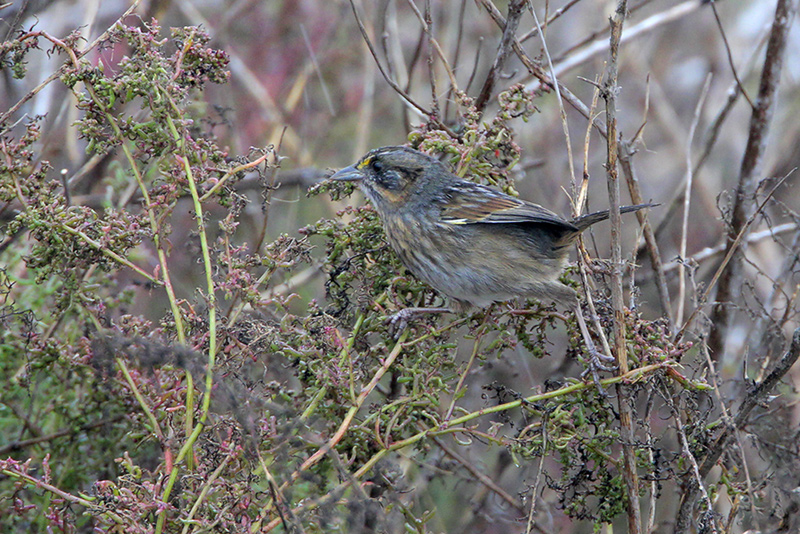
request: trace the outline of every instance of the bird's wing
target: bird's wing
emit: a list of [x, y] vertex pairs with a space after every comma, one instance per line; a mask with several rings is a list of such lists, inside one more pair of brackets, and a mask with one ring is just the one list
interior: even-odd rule
[[552, 212], [536, 204], [526, 202], [489, 188], [472, 183], [467, 186], [462, 183], [458, 187], [448, 188], [446, 198], [442, 206], [441, 221], [450, 224], [460, 225], [462, 224], [491, 223], [503, 224], [536, 223], [551, 225], [571, 230], [575, 229], [574, 225]]

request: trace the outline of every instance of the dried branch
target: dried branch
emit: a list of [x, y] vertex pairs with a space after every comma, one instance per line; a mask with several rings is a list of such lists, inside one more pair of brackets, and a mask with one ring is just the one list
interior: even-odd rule
[[13, 452], [21, 450], [34, 445], [55, 440], [61, 437], [70, 436], [74, 440], [77, 434], [105, 426], [123, 419], [125, 415], [120, 414], [115, 416], [90, 423], [83, 424], [76, 429], [72, 427], [63, 429], [46, 435], [42, 435], [32, 438], [24, 440], [16, 440], [8, 443], [0, 448], [0, 456], [5, 456]]
[[[645, 244], [654, 274], [661, 308], [671, 327], [674, 322], [672, 318], [672, 307], [664, 268], [655, 232], [646, 213], [638, 212], [636, 215], [642, 229]], [[619, 163], [626, 181], [631, 198], [632, 204], [640, 204], [645, 203], [639, 185], [639, 181], [633, 167], [632, 157], [635, 152], [632, 141], [619, 140]]]
[[[710, 247], [706, 247], [688, 258], [679, 259], [669, 262], [664, 265], [664, 271], [669, 272], [678, 269], [681, 263], [699, 263], [716, 256], [725, 252], [727, 244], [723, 243], [716, 246]], [[781, 234], [798, 230], [798, 225], [793, 222], [789, 222], [777, 226], [752, 233], [747, 236], [747, 244], [758, 242], [769, 237], [774, 237]]]
[[511, 46], [516, 40], [516, 33], [524, 8], [526, 0], [512, 0], [509, 2], [508, 13], [504, 27], [503, 35], [498, 47], [494, 61], [477, 99], [475, 103], [475, 107], [479, 114], [483, 112], [492, 94], [498, 76], [504, 65], [507, 58], [511, 51]]
[[747, 101], [751, 108], [756, 107], [746, 91], [738, 75], [734, 62], [733, 57], [723, 25], [716, 7], [716, 3], [712, 0], [710, 4], [713, 13], [721, 36], [731, 70], [733, 76], [739, 90]]
[[354, 0], [349, 0], [358, 26], [364, 40], [368, 47], [371, 54], [372, 55], [379, 70], [386, 81], [408, 104], [415, 108], [421, 113], [426, 116], [430, 116], [431, 112], [412, 99], [409, 94], [396, 83], [393, 78], [389, 76], [378, 57], [376, 50], [355, 5]]
[[482, 484], [487, 488], [492, 491], [521, 514], [525, 512], [524, 506], [514, 497], [507, 492], [489, 477], [483, 473], [471, 462], [446, 445], [439, 437], [431, 436], [431, 440], [447, 455], [468, 471]]
[[[430, 1], [426, 2], [426, 12], [424, 17], [420, 12], [413, 0], [407, 0], [407, 2], [414, 12], [421, 24], [423, 31], [428, 38], [429, 46], [429, 62], [432, 66], [432, 58], [431, 54], [435, 51], [443, 65], [450, 81], [451, 85], [451, 90], [458, 90], [458, 85], [452, 68], [448, 60], [437, 39], [434, 38], [432, 30], [432, 23], [430, 9]], [[431, 75], [432, 85], [433, 85], [433, 75]], [[436, 94], [434, 89], [434, 96]]]
[[[453, 56], [453, 65], [458, 66], [462, 47], [464, 28], [464, 18], [466, 10], [466, 0], [461, 0], [459, 8], [458, 23], [456, 32], [457, 32]], [[451, 87], [445, 98], [445, 107], [443, 117], [444, 118], [448, 117], [449, 108], [451, 101], [451, 97], [453, 88]]]
[[[613, 326], [614, 342], [614, 352], [620, 375], [629, 371], [626, 344], [624, 302], [622, 281], [623, 269], [621, 235], [620, 192], [617, 161], [619, 152], [616, 113], [618, 88], [618, 59], [623, 25], [627, 12], [627, 0], [619, 0], [610, 21], [611, 31], [609, 60], [601, 93], [606, 103], [606, 114], [608, 127], [607, 146], [607, 161], [606, 166], [610, 211], [611, 241], [611, 270], [610, 285], [614, 318]], [[635, 436], [632, 422], [633, 418], [632, 404], [624, 388], [618, 387], [620, 428], [622, 439], [623, 463], [623, 476], [627, 501], [628, 533], [633, 534], [641, 534], [641, 515], [639, 499], [639, 483], [636, 465]]]
[[[282, 171], [278, 172], [274, 188], [291, 187], [308, 188], [326, 177], [326, 171], [312, 167]], [[86, 206], [99, 211], [103, 209], [108, 201], [108, 195], [104, 193], [93, 193], [85, 195], [75, 195], [71, 197], [72, 205], [77, 206]], [[246, 176], [231, 186], [236, 192], [256, 191], [263, 191], [264, 186], [257, 172], [248, 172]], [[0, 212], [0, 222], [8, 221], [14, 218], [23, 206], [17, 201], [6, 203]], [[141, 192], [135, 192], [120, 207], [142, 201]], [[185, 193], [179, 198], [186, 198], [190, 195]], [[250, 166], [251, 162], [242, 166]]]
[[[562, 53], [560, 57], [555, 57], [556, 72], [559, 76], [577, 67], [590, 61], [608, 50], [608, 38], [599, 34], [605, 33], [606, 29], [591, 36], [584, 42], [577, 45]], [[685, 17], [701, 8], [701, 3], [694, 0], [688, 0], [663, 11], [655, 14], [642, 21], [630, 26], [622, 38], [622, 43], [626, 43], [663, 25]], [[540, 82], [532, 82], [526, 85], [526, 90], [534, 90], [539, 88]], [[638, 6], [640, 7], [648, 2], [644, 2]]]
[[523, 43], [529, 39], [539, 34], [556, 20], [565, 14], [571, 8], [581, 0], [570, 0], [567, 4], [556, 10], [553, 15], [546, 19], [544, 23], [541, 27], [537, 26], [519, 38], [520, 43]]
[[[517, 39], [514, 39], [512, 43], [513, 50], [528, 71], [543, 84], [550, 88], [554, 88], [557, 82], [562, 98], [566, 101], [583, 116], [588, 119], [603, 137], [607, 136], [605, 123], [598, 118], [592, 117], [590, 109], [564, 85], [554, 80], [545, 70], [535, 63], [525, 51]], [[503, 16], [490, 0], [478, 0], [499, 27], [505, 28], [506, 22]]]
[[[726, 255], [711, 280], [708, 284], [703, 295], [700, 300], [700, 304], [707, 302], [710, 293], [721, 278], [724, 273], [728, 272], [726, 269], [729, 265], [734, 255], [741, 250], [742, 243], [746, 241], [745, 237], [756, 218], [762, 211], [777, 190], [788, 178], [790, 174], [785, 176], [771, 189], [752, 215], [748, 218], [735, 238], [726, 248]], [[697, 307], [685, 322], [676, 335], [675, 340], [681, 340], [689, 326], [701, 308]]]
[[[692, 164], [691, 158], [692, 148], [695, 133], [700, 120], [701, 113], [710, 85], [712, 75], [708, 74], [696, 106], [689, 132], [686, 147], [686, 169], [684, 203], [684, 207], [682, 219], [682, 228], [679, 257], [683, 258], [686, 257], [686, 252], [688, 236], [688, 223], [690, 208], [691, 193], [693, 181]], [[686, 296], [686, 282], [683, 263], [679, 269], [679, 296], [677, 318], [679, 324], [683, 322]]]
[[743, 255], [743, 250], [735, 245], [742, 240], [736, 238], [746, 229], [747, 222], [754, 210], [755, 201], [754, 196], [764, 157], [771, 121], [777, 102], [776, 98], [784, 60], [788, 33], [797, 7], [796, 0], [779, 0], [777, 6], [765, 58], [757, 100], [751, 116], [748, 140], [741, 167], [730, 223], [727, 230], [728, 244], [728, 254], [732, 253], [728, 268], [721, 277], [710, 319], [709, 348], [713, 357], [719, 358], [724, 349], [726, 335], [731, 319], [731, 304], [735, 298], [735, 288], [740, 285]]

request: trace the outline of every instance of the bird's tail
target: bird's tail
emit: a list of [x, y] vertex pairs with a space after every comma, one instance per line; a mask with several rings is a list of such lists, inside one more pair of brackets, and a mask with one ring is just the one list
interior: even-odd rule
[[[608, 219], [610, 215], [609, 209], [596, 212], [580, 216], [570, 221], [580, 232], [584, 231], [590, 226], [598, 222]], [[624, 214], [625, 213], [635, 212], [644, 209], [654, 207], [660, 205], [656, 203], [643, 204], [620, 207], [620, 213]]]

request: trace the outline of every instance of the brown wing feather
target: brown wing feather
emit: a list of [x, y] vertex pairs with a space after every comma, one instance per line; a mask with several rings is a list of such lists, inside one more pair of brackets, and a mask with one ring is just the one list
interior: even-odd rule
[[442, 207], [441, 220], [451, 224], [465, 224], [486, 223], [503, 224], [538, 223], [558, 226], [568, 230], [576, 229], [573, 225], [556, 214], [538, 205], [520, 200], [495, 190], [475, 184], [471, 184], [467, 187], [454, 188], [448, 191], [447, 200]]

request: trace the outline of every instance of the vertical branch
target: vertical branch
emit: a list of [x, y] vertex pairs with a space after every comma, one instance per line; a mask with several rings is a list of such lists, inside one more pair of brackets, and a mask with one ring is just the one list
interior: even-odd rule
[[[458, 68], [464, 31], [464, 21], [466, 9], [466, 0], [462, 0], [459, 8], [458, 23], [456, 31], [457, 32], [452, 64], [456, 68]], [[451, 87], [445, 98], [445, 106], [442, 118], [446, 120], [448, 114], [453, 88]]]
[[[610, 20], [611, 31], [610, 46], [610, 55], [603, 90], [603, 94], [606, 104], [607, 128], [607, 179], [610, 207], [611, 237], [611, 293], [614, 312], [614, 351], [620, 375], [629, 371], [625, 342], [625, 320], [622, 281], [623, 266], [622, 261], [620, 203], [620, 191], [618, 169], [618, 136], [616, 114], [618, 84], [618, 54], [624, 20], [627, 10], [627, 0], [619, 0], [614, 13]], [[641, 534], [641, 514], [638, 496], [638, 478], [634, 445], [634, 432], [632, 422], [632, 407], [623, 387], [618, 386], [620, 422], [622, 439], [623, 459], [623, 475], [627, 500], [628, 532], [632, 534]]]
[[[688, 219], [690, 211], [690, 205], [693, 181], [692, 162], [691, 157], [692, 145], [697, 127], [700, 120], [702, 108], [710, 86], [711, 76], [712, 75], [708, 74], [696, 106], [689, 132], [686, 147], [686, 168], [684, 202], [684, 208], [682, 216], [682, 229], [679, 255], [684, 261], [687, 256], [688, 226]], [[679, 274], [679, 295], [677, 317], [677, 324], [681, 324], [684, 319], [684, 314], [686, 298], [686, 285], [685, 262], [681, 261], [678, 268]]]
[[476, 109], [480, 114], [484, 110], [493, 91], [498, 76], [504, 65], [506, 60], [512, 49], [513, 44], [516, 43], [516, 33], [524, 8], [525, 0], [511, 0], [509, 4], [508, 12], [503, 33], [494, 61], [475, 104]]
[[741, 166], [730, 223], [727, 228], [727, 253], [733, 252], [730, 263], [720, 279], [716, 296], [710, 319], [711, 327], [708, 344], [713, 358], [719, 359], [724, 349], [726, 336], [731, 320], [731, 304], [736, 297], [735, 288], [740, 285], [740, 281], [744, 252], [742, 248], [734, 250], [736, 238], [742, 230], [750, 216], [754, 211], [756, 202], [754, 197], [757, 181], [761, 171], [771, 121], [777, 101], [777, 93], [784, 59], [788, 33], [797, 7], [796, 0], [778, 0], [774, 19], [768, 43], [758, 92], [750, 122], [748, 140]]
[[425, 5], [425, 18], [424, 20], [428, 42], [427, 59], [427, 63], [430, 82], [432, 96], [431, 97], [431, 104], [433, 116], [441, 118], [439, 105], [436, 79], [433, 56], [434, 52], [433, 37], [433, 24], [431, 11], [430, 0], [426, 0]]
[[[666, 274], [656, 238], [656, 234], [646, 214], [637, 211], [636, 215], [641, 227], [646, 249], [649, 256], [655, 279], [655, 284], [658, 292], [659, 302], [663, 313], [669, 323], [670, 328], [674, 328], [675, 324], [672, 314], [672, 307], [666, 278]], [[620, 166], [626, 181], [632, 204], [642, 204], [646, 202], [642, 196], [638, 178], [633, 167], [632, 157], [635, 152], [633, 141], [619, 140], [619, 158]]]

